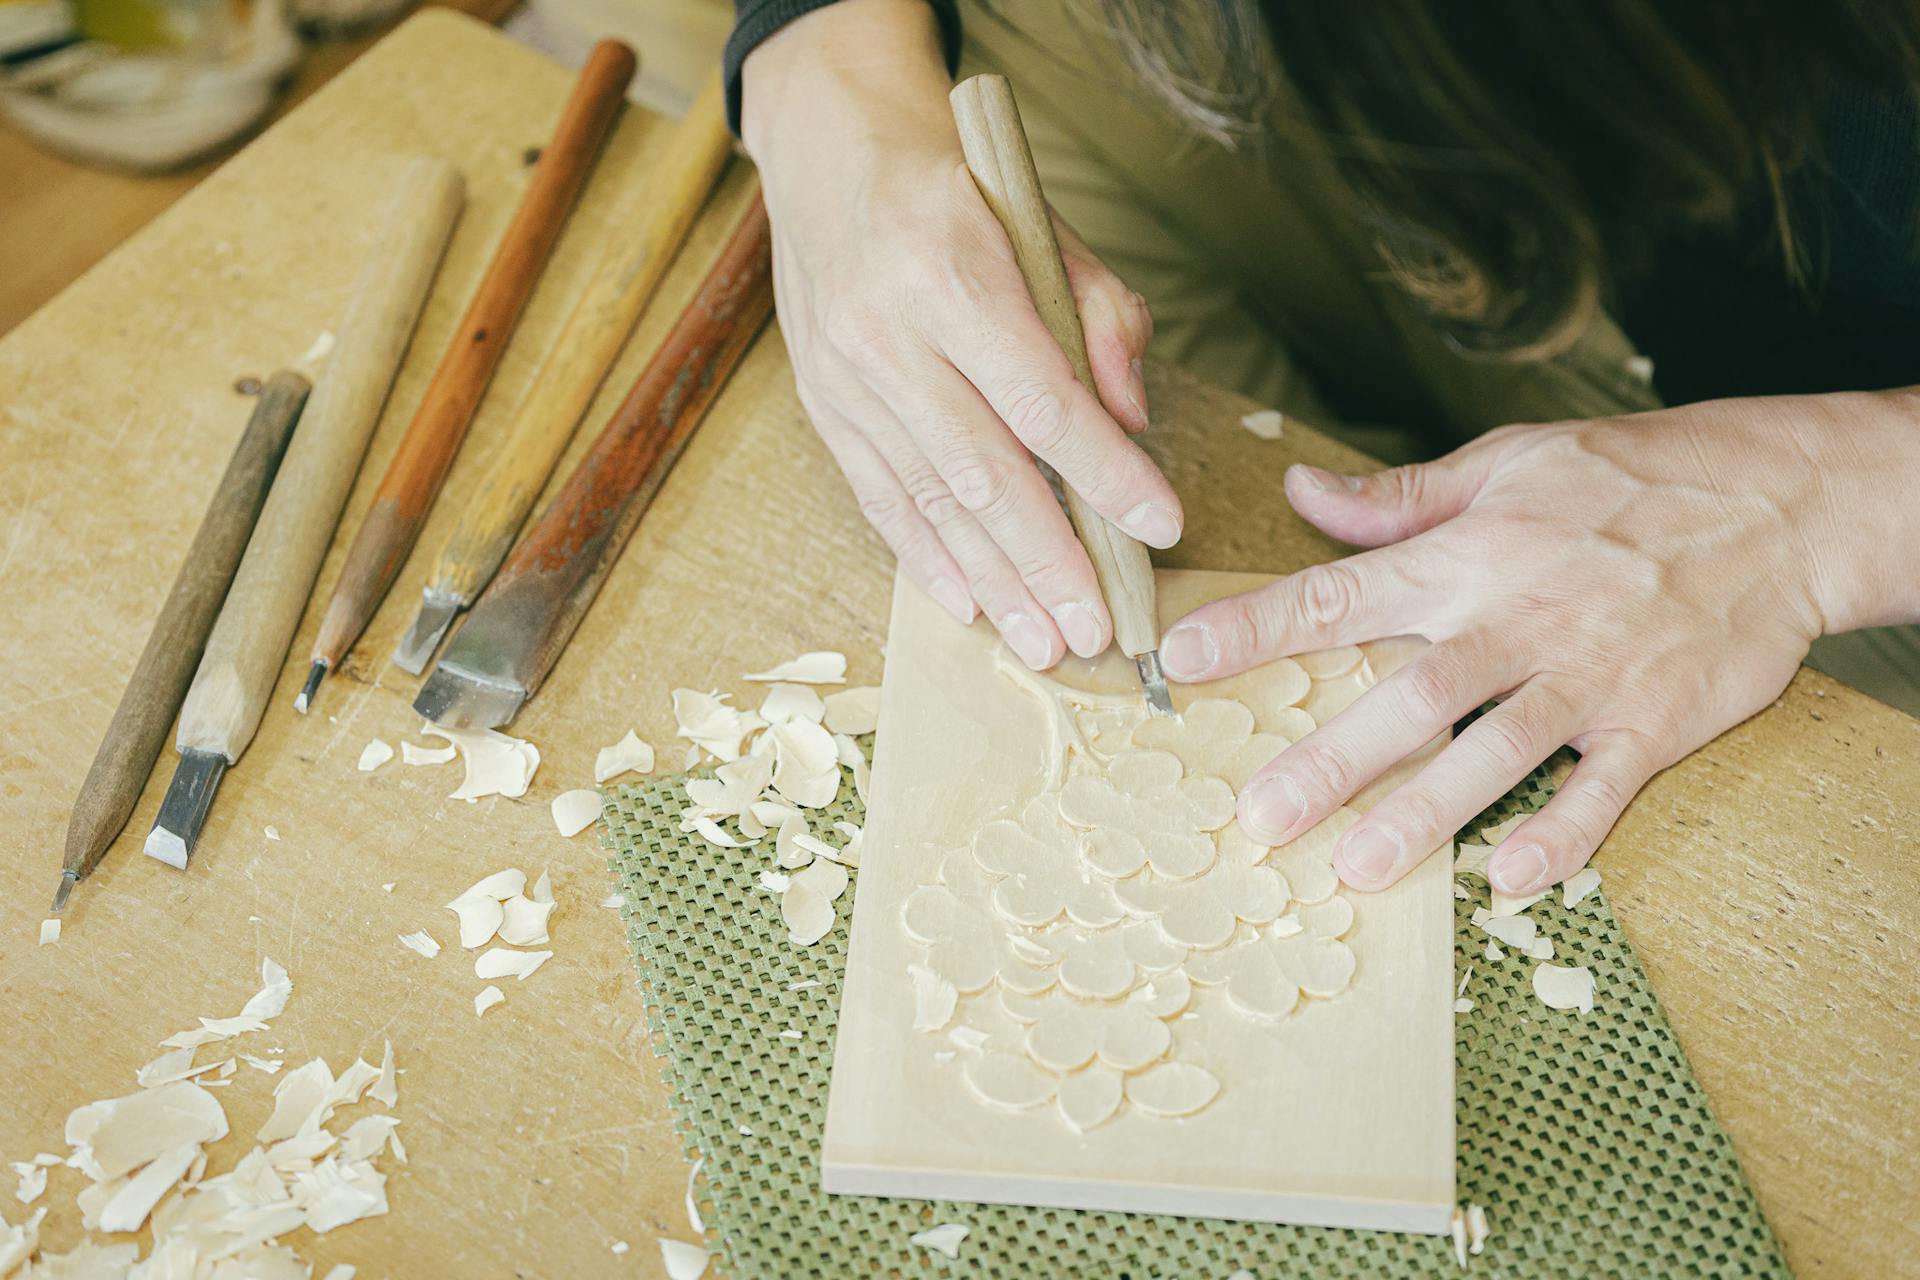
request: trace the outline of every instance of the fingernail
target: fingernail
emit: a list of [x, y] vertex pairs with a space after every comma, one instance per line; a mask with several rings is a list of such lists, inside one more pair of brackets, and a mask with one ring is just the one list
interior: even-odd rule
[[928, 594], [959, 621], [963, 624], [971, 624], [975, 615], [974, 605], [967, 591], [951, 579], [943, 578], [934, 581], [928, 588]]
[[1164, 505], [1145, 501], [1127, 512], [1121, 522], [1122, 527], [1138, 540], [1157, 548], [1172, 547], [1180, 537], [1180, 524], [1173, 511]]
[[998, 628], [1005, 640], [1026, 665], [1035, 670], [1041, 670], [1050, 665], [1051, 645], [1045, 633], [1033, 618], [1020, 611], [1003, 616], [998, 623]]
[[1404, 851], [1402, 840], [1396, 832], [1380, 827], [1362, 827], [1350, 833], [1341, 856], [1348, 868], [1359, 878], [1377, 886], [1387, 879]]
[[1289, 776], [1282, 774], [1253, 781], [1242, 796], [1243, 823], [1248, 833], [1257, 840], [1270, 844], [1282, 843], [1306, 812], [1306, 799], [1298, 783]]
[[1183, 623], [1173, 628], [1163, 637], [1160, 649], [1161, 662], [1166, 672], [1178, 679], [1192, 679], [1203, 675], [1213, 667], [1219, 656], [1217, 644], [1209, 628], [1201, 624]]
[[1141, 359], [1135, 357], [1129, 364], [1131, 376], [1127, 390], [1129, 402], [1138, 416], [1140, 425], [1143, 430], [1148, 421], [1143, 364]]
[[1327, 493], [1357, 492], [1362, 487], [1358, 477], [1340, 475], [1314, 466], [1300, 465], [1300, 472], [1311, 487], [1320, 492]]
[[1542, 848], [1533, 843], [1508, 851], [1503, 851], [1492, 864], [1491, 869], [1494, 878], [1503, 892], [1516, 895], [1534, 892], [1544, 887], [1548, 879], [1547, 865]]
[[1052, 611], [1052, 616], [1072, 651], [1082, 657], [1094, 657], [1101, 651], [1103, 636], [1097, 615], [1089, 605], [1083, 602], [1073, 601], [1059, 606]]

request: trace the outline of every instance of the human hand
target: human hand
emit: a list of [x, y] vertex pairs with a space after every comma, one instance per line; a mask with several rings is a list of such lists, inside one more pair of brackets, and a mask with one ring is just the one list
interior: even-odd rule
[[1056, 216], [1055, 222], [1099, 394], [1088, 393], [1033, 306], [1006, 236], [976, 189], [962, 156], [928, 8], [918, 0], [848, 0], [798, 19], [750, 55], [744, 71], [744, 136], [759, 167], [773, 229], [776, 298], [801, 402], [845, 474], [863, 510], [916, 583], [963, 622], [972, 621], [976, 601], [1021, 660], [1033, 668], [1051, 667], [1067, 649], [1092, 657], [1111, 642], [1111, 622], [1091, 563], [1034, 458], [1042, 459], [1110, 521], [1150, 547], [1170, 547], [1182, 532], [1182, 508], [1169, 483], [1129, 436], [1148, 425], [1140, 362], [1152, 330], [1146, 307]]
[[1582, 757], [1551, 802], [1512, 831], [1489, 861], [1491, 882], [1513, 895], [1541, 891], [1583, 867], [1631, 799], [1653, 774], [1768, 704], [1784, 689], [1817, 634], [1920, 616], [1911, 570], [1916, 539], [1911, 487], [1920, 477], [1913, 395], [1888, 393], [1723, 401], [1621, 418], [1501, 428], [1435, 462], [1349, 478], [1296, 464], [1284, 478], [1291, 505], [1318, 529], [1368, 550], [1198, 609], [1168, 630], [1160, 651], [1168, 675], [1187, 681], [1225, 676], [1278, 656], [1412, 633], [1434, 644], [1260, 770], [1240, 796], [1238, 819], [1255, 837], [1278, 845], [1313, 826], [1357, 791], [1489, 699], [1502, 700], [1344, 834], [1334, 856], [1343, 880], [1368, 891], [1394, 883], [1564, 743]]

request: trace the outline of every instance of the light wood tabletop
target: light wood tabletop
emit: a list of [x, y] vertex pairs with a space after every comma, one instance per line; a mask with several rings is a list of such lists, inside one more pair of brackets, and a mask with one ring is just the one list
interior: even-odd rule
[[[290, 1065], [323, 1055], [336, 1070], [394, 1041], [409, 1165], [390, 1166], [391, 1215], [288, 1241], [316, 1267], [355, 1262], [370, 1276], [661, 1274], [655, 1235], [686, 1237], [686, 1176], [617, 916], [597, 905], [613, 886], [591, 837], [559, 838], [547, 802], [591, 781], [594, 754], [633, 727], [677, 767], [669, 688], [740, 688], [739, 675], [815, 647], [845, 650], [853, 683], [878, 683], [893, 566], [804, 420], [777, 333], [762, 336], [680, 464], [545, 688], [512, 726], [545, 756], [525, 799], [449, 802], [459, 767], [355, 769], [368, 739], [417, 740], [413, 680], [383, 663], [408, 622], [430, 557], [416, 554], [314, 717], [290, 709], [318, 612], [309, 608], [256, 741], [229, 776], [185, 875], [138, 853], [173, 760], [169, 755], [102, 869], [77, 892], [58, 945], [35, 946], [72, 798], [251, 405], [233, 383], [266, 374], [307, 350], [343, 308], [397, 168], [412, 151], [444, 155], [465, 173], [469, 201], [342, 525], [353, 529], [529, 176], [524, 154], [548, 133], [571, 76], [479, 23], [428, 11], [402, 27], [0, 342], [0, 1001], [1, 1159], [57, 1150], [70, 1109], [133, 1090], [133, 1071], [198, 1015], [231, 1014], [256, 988], [263, 955], [289, 967], [295, 994], [262, 1041]], [[1805, 670], [1776, 705], [1660, 777], [1636, 802], [1599, 857], [1607, 891], [1797, 1270], [1808, 1277], [1908, 1275], [1920, 1248], [1919, 1088], [1920, 724]], [[1168, 566], [1277, 572], [1339, 552], [1290, 513], [1278, 489], [1286, 462], [1360, 466], [1358, 456], [1294, 423], [1273, 443], [1238, 427], [1247, 402], [1167, 370], [1152, 371], [1153, 450], [1184, 497], [1191, 521]], [[437, 546], [474, 490], [627, 192], [664, 155], [665, 125], [629, 110], [527, 311], [421, 542]], [[479, 986], [443, 905], [480, 876], [510, 866], [554, 874], [553, 960], [481, 1020], [470, 1004]], [[586, 419], [598, 429], [714, 255], [752, 183], [737, 163]], [[266, 1079], [223, 1091], [234, 1134], [212, 1148], [212, 1168], [229, 1168], [270, 1108]], [[77, 1171], [53, 1169], [43, 1241], [57, 1251], [78, 1239]], [[424, 927], [449, 947], [428, 961], [395, 940]], [[323, 592], [339, 571], [344, 533], [320, 575]]]

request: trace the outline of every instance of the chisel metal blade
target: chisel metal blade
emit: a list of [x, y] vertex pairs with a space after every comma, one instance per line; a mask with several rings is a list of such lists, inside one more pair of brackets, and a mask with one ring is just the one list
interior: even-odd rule
[[1163, 671], [1156, 650], [1150, 650], [1135, 657], [1136, 668], [1150, 712], [1156, 716], [1167, 718], [1176, 717]]
[[464, 602], [451, 595], [428, 588], [423, 593], [422, 604], [410, 629], [393, 654], [392, 661], [407, 672], [417, 675], [423, 671]]

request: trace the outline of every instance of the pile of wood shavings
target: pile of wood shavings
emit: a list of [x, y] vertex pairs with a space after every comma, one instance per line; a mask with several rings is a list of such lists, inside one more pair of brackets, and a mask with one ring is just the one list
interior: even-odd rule
[[[89, 1236], [63, 1255], [40, 1250], [39, 1231], [44, 1205], [18, 1227], [0, 1222], [0, 1276], [81, 1277], [103, 1280], [307, 1280], [311, 1269], [281, 1237], [303, 1228], [319, 1233], [386, 1211], [385, 1177], [375, 1161], [388, 1148], [404, 1164], [406, 1157], [390, 1114], [365, 1114], [337, 1133], [328, 1127], [336, 1112], [371, 1099], [390, 1111], [399, 1097], [391, 1042], [378, 1069], [359, 1059], [336, 1078], [323, 1059], [316, 1059], [278, 1079], [272, 1114], [256, 1134], [256, 1146], [229, 1171], [208, 1178], [205, 1145], [228, 1135], [227, 1115], [212, 1090], [231, 1085], [238, 1069], [234, 1055], [197, 1064], [198, 1049], [264, 1031], [286, 1006], [294, 985], [284, 968], [268, 958], [262, 964], [262, 987], [235, 1016], [199, 1018], [200, 1025], [161, 1042], [169, 1051], [137, 1070], [135, 1093], [85, 1104], [71, 1112], [64, 1127], [69, 1156], [42, 1153], [11, 1165], [20, 1180], [16, 1198], [27, 1205], [44, 1195], [50, 1168], [71, 1166], [90, 1180], [74, 1199], [89, 1233], [137, 1232], [151, 1218], [153, 1249], [142, 1261], [138, 1243], [105, 1244]], [[278, 1073], [281, 1062], [243, 1053], [238, 1056], [268, 1074]], [[349, 1280], [354, 1269], [336, 1266], [326, 1280]]]
[[[1543, 1004], [1555, 1010], [1591, 1013], [1596, 985], [1594, 972], [1586, 967], [1554, 964], [1554, 941], [1540, 932], [1539, 922], [1525, 912], [1550, 895], [1551, 890], [1515, 897], [1491, 888], [1491, 907], [1475, 907], [1470, 922], [1488, 936], [1483, 956], [1490, 965], [1506, 958], [1509, 950], [1539, 962], [1529, 975], [1533, 991]], [[1473, 876], [1487, 882], [1487, 867], [1493, 852], [1528, 815], [1522, 813], [1482, 832], [1484, 842], [1460, 842], [1453, 866], [1455, 876]], [[1562, 886], [1562, 910], [1572, 911], [1601, 885], [1601, 873], [1590, 865], [1567, 879]], [[1455, 1013], [1469, 1013], [1475, 1005], [1465, 995], [1465, 977], [1456, 993]], [[1464, 881], [1455, 880], [1454, 893], [1457, 899], [1468, 900], [1473, 894]]]
[[750, 848], [772, 835], [775, 866], [760, 873], [759, 884], [778, 899], [781, 916], [794, 946], [809, 947], [832, 931], [851, 868], [858, 868], [861, 828], [846, 822], [834, 823], [839, 845], [814, 835], [805, 811], [827, 808], [839, 794], [842, 768], [849, 772], [856, 794], [865, 801], [869, 767], [854, 738], [875, 730], [880, 690], [867, 686], [822, 695], [812, 686], [844, 684], [847, 659], [841, 653], [821, 651], [742, 677], [767, 686], [756, 712], [731, 705], [731, 695], [682, 688], [672, 692], [678, 735], [691, 743], [685, 765], [690, 770], [709, 758], [719, 762], [712, 777], [688, 779], [680, 829], [723, 849]]

